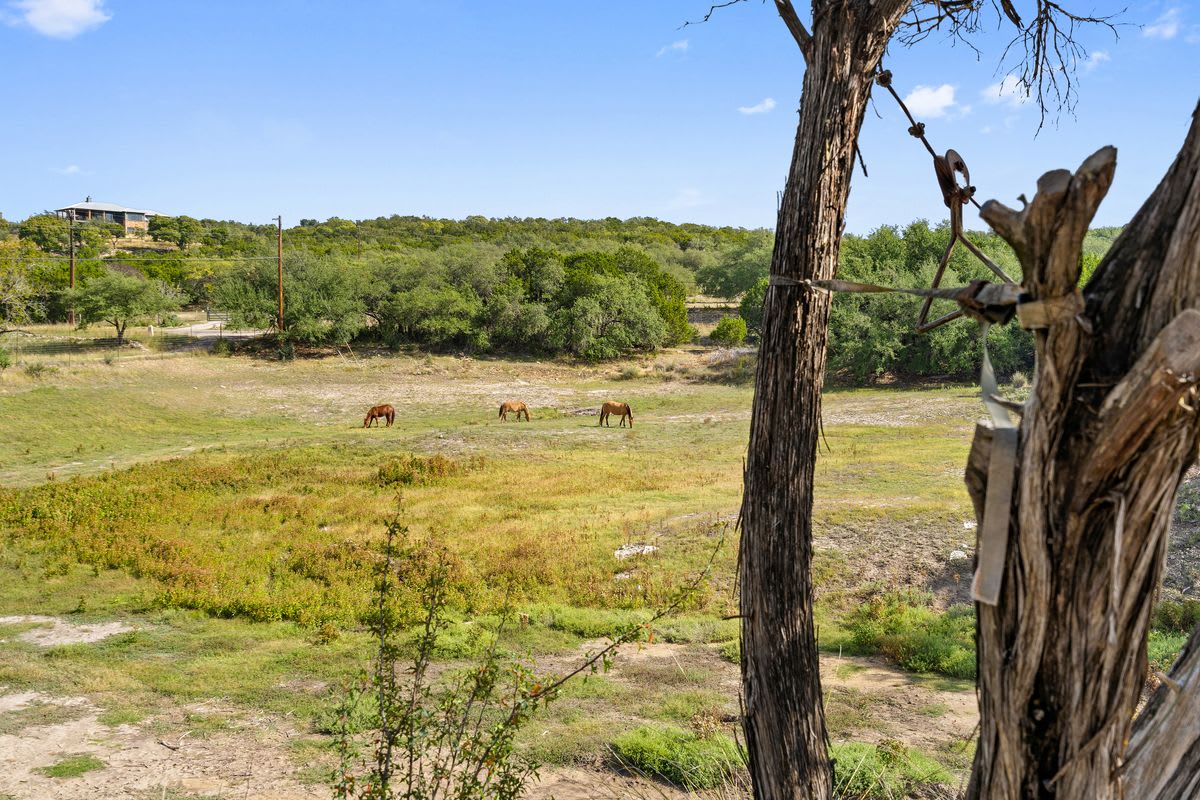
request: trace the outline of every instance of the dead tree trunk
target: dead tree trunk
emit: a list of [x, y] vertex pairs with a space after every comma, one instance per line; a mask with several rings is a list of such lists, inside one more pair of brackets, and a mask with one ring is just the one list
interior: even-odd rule
[[819, 21], [810, 37], [786, 1], [775, 2], [807, 61], [794, 154], [779, 214], [771, 270], [773, 283], [766, 295], [751, 433], [744, 478], [739, 577], [742, 630], [743, 719], [755, 795], [758, 799], [830, 798], [832, 784], [812, 612], [811, 525], [813, 473], [820, 421], [820, 393], [824, 371], [829, 297], [799, 283], [806, 279], [829, 279], [835, 274], [857, 138], [869, 95], [873, 72], [909, 0], [813, 2], [813, 16]]
[[[1124, 765], [1136, 702], [1145, 677], [1147, 635], [1163, 563], [1174, 497], [1181, 476], [1195, 456], [1200, 428], [1196, 398], [1200, 367], [1200, 154], [1200, 117], [1195, 117], [1185, 144], [1167, 175], [1107, 255], [1083, 293], [1086, 306], [1081, 314], [1065, 313], [1036, 334], [1037, 375], [1022, 417], [1002, 593], [997, 607], [979, 605], [978, 631], [981, 731], [968, 796], [989, 800], [1016, 798], [1183, 798], [1196, 786], [1196, 734], [1200, 665], [1195, 636], [1178, 677], [1181, 691], [1162, 690], [1144, 714]], [[1041, 177], [1035, 199], [1020, 213], [990, 201], [981, 215], [1015, 249], [1024, 270], [1023, 286], [1028, 299], [1056, 301], [1076, 291], [1082, 238], [1113, 177], [1116, 151], [1106, 147], [1087, 159], [1075, 174], [1059, 169]], [[986, 477], [987, 430], [981, 429], [968, 470], [968, 484], [979, 509]]]

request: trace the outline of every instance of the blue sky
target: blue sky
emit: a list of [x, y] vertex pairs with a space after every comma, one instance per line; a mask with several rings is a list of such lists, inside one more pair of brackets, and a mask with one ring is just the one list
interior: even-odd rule
[[[791, 151], [804, 63], [770, 3], [751, 2], [718, 11], [707, 24], [679, 27], [707, 11], [707, 0], [514, 1], [306, 0], [0, 0], [0, 62], [5, 74], [0, 212], [12, 220], [85, 197], [167, 212], [264, 223], [280, 212], [288, 225], [304, 217], [362, 218], [393, 214], [577, 217], [648, 216], [713, 224], [772, 226]], [[1046, 169], [1075, 166], [1102, 144], [1119, 147], [1117, 179], [1096, 223], [1127, 222], [1160, 178], [1182, 142], [1200, 87], [1200, 6], [1171, 0], [1130, 0], [1119, 40], [1097, 29], [1082, 36], [1093, 57], [1081, 70], [1078, 112], [1036, 135], [1037, 111], [997, 92], [1003, 35], [990, 30], [977, 40], [982, 55], [935, 38], [909, 51], [895, 45], [885, 61], [937, 149], [956, 148], [966, 159], [981, 197], [1016, 202]], [[848, 214], [849, 231], [945, 215], [927, 154], [910, 136], [891, 98], [880, 91], [863, 130], [862, 147], [871, 178], [855, 177]], [[1118, 12], [1125, 5], [1095, 0], [1083, 11]]]

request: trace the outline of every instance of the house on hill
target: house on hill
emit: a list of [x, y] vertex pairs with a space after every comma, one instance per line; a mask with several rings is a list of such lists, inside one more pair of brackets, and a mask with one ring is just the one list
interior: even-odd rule
[[150, 210], [129, 208], [112, 203], [94, 202], [89, 195], [85, 201], [54, 210], [57, 216], [68, 219], [73, 218], [80, 221], [93, 221], [107, 223], [114, 223], [123, 227], [125, 236], [144, 236], [148, 234], [149, 218], [162, 215]]

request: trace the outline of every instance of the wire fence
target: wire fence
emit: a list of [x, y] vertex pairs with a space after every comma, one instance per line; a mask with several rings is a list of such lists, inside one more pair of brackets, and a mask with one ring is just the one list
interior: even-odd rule
[[119, 343], [116, 337], [86, 337], [10, 331], [0, 335], [0, 347], [7, 351], [14, 366], [23, 367], [39, 364], [69, 366], [74, 363], [97, 362], [111, 363], [118, 360], [166, 357], [191, 352], [203, 352], [219, 341], [219, 337], [202, 337], [181, 333], [157, 333], [139, 332], [128, 335]]

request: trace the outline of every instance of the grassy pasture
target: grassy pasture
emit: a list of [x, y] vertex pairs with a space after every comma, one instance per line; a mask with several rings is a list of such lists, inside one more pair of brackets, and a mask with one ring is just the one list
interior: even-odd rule
[[[406, 519], [417, 533], [437, 533], [463, 563], [462, 579], [481, 610], [507, 587], [516, 587], [522, 600], [597, 608], [636, 608], [658, 605], [708, 558], [720, 528], [738, 509], [750, 389], [645, 378], [610, 384], [597, 372], [550, 367], [573, 382], [525, 386], [496, 373], [513, 365], [447, 359], [438, 373], [420, 359], [380, 359], [354, 366], [325, 361], [282, 365], [239, 359], [204, 359], [83, 369], [49, 385], [9, 386], [0, 399], [0, 477], [24, 487], [0, 489], [0, 526], [9, 545], [43, 555], [49, 565], [79, 563], [152, 579], [159, 604], [257, 620], [352, 624], [365, 606], [374, 544], [402, 489]], [[969, 511], [959, 474], [975, 410], [968, 390], [907, 391], [894, 419], [886, 407], [895, 393], [857, 390], [829, 395], [825, 443], [819, 455], [816, 519], [819, 528], [950, 525]], [[453, 463], [470, 459], [476, 468], [426, 486], [397, 486], [380, 479], [380, 466], [408, 453], [443, 455]], [[424, 400], [409, 404], [392, 429], [362, 429], [355, 397], [389, 397], [387, 383], [398, 376], [400, 395], [426, 390]], [[553, 395], [556, 405], [534, 404], [533, 423], [502, 423], [493, 418], [498, 399], [522, 392]], [[599, 429], [588, 410], [610, 395], [630, 400], [636, 412], [634, 429]], [[721, 553], [704, 609], [718, 611], [728, 605], [734, 550], [731, 540]], [[658, 552], [621, 561], [612, 554], [627, 543], [651, 544]], [[44, 408], [73, 409], [71, 414], [46, 417]]]
[[[166, 360], [72, 365], [40, 379], [10, 371], [0, 383], [0, 614], [51, 614], [79, 622], [124, 619], [137, 629], [100, 642], [41, 648], [14, 639], [21, 627], [0, 627], [0, 687], [92, 698], [105, 724], [159, 725], [165, 710], [216, 699], [236, 708], [187, 722], [191, 729], [219, 731], [257, 710], [301, 720], [296, 760], [319, 763], [335, 690], [370, 658], [372, 644], [363, 626], [377, 544], [402, 490], [405, 520], [416, 535], [435, 534], [454, 554], [456, 586], [469, 601], [442, 646], [448, 664], [473, 655], [495, 628], [495, 608], [506, 594], [528, 617], [529, 625], [509, 629], [506, 647], [554, 671], [620, 624], [643, 618], [703, 566], [738, 509], [752, 389], [705, 380], [704, 354], [673, 352], [635, 366], [580, 367], [555, 363], [399, 355], [280, 362], [242, 357], [189, 356]], [[840, 622], [863, 593], [916, 584], [946, 594], [946, 554], [974, 537], [961, 524], [972, 515], [960, 476], [979, 402], [969, 387], [829, 392], [824, 406], [825, 440], [818, 455], [816, 519], [821, 637], [827, 650], [854, 652], [855, 638]], [[656, 637], [667, 650], [630, 660], [618, 674], [575, 686], [530, 732], [528, 751], [551, 764], [591, 764], [617, 734], [646, 726], [686, 728], [707, 720], [729, 733], [738, 706], [729, 682], [738, 629], [732, 592], [737, 542], [729, 531], [706, 588], [679, 617], [662, 623]], [[397, 484], [392, 463], [417, 456], [466, 466], [432, 480]], [[593, 410], [609, 398], [632, 403], [634, 428], [598, 428]], [[394, 428], [363, 430], [362, 413], [377, 402], [392, 402], [399, 411]], [[495, 410], [503, 399], [524, 399], [533, 411], [531, 423], [499, 422]], [[880, 725], [865, 711], [834, 722], [835, 738]], [[616, 550], [626, 544], [653, 545], [655, 552], [618, 560]]]

